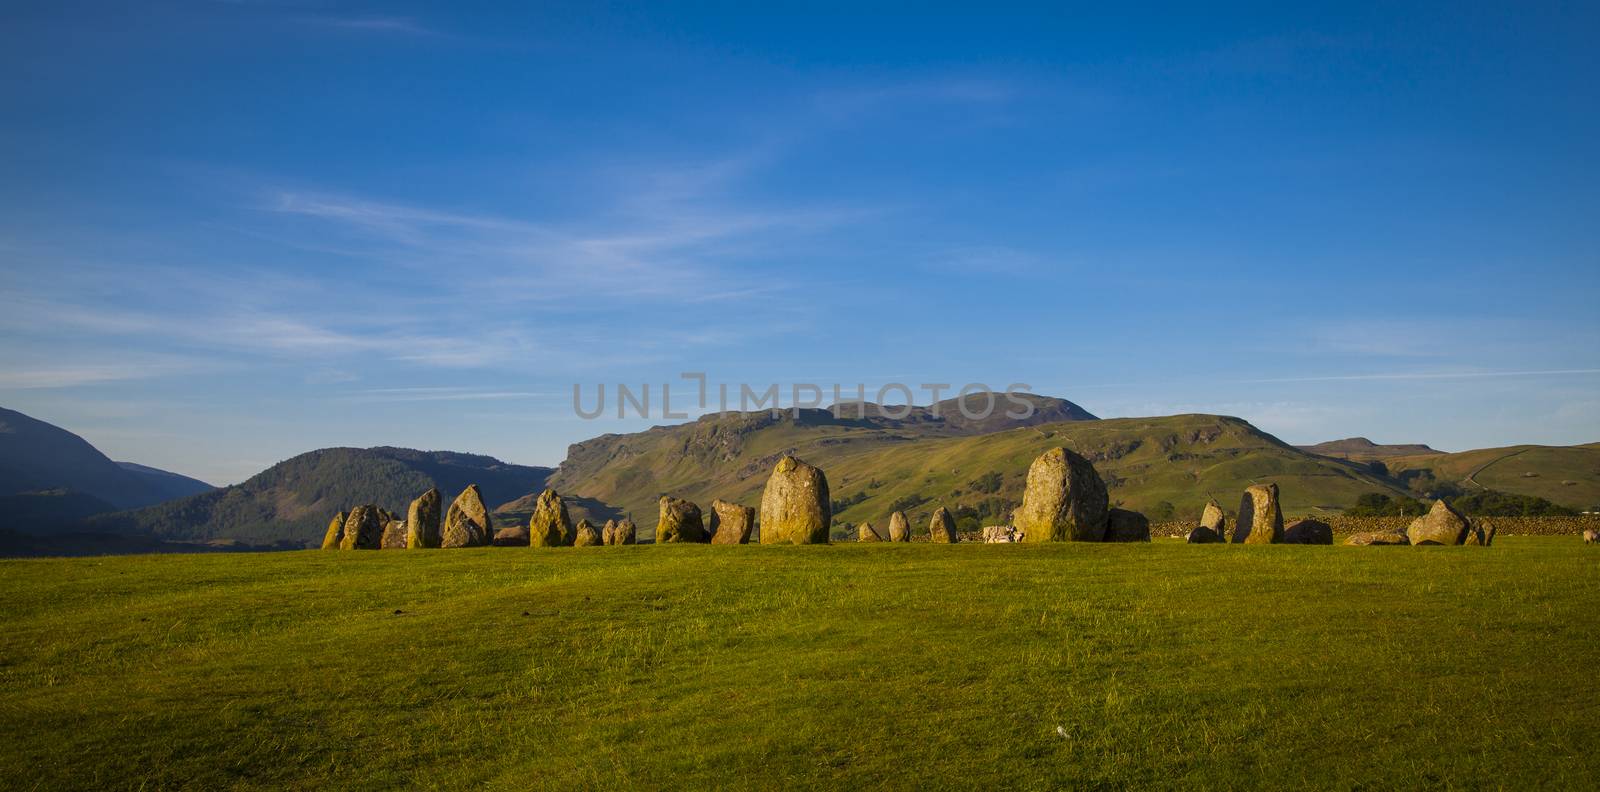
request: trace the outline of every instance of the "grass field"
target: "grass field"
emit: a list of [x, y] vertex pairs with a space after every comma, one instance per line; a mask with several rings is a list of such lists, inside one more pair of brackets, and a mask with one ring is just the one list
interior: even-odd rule
[[0, 655], [0, 785], [11, 788], [362, 788], [487, 786], [493, 788], [1125, 788], [1599, 788], [1600, 614], [1594, 600], [1600, 554], [1572, 537], [1507, 538], [1491, 548], [1128, 545], [732, 547], [688, 546], [124, 557], [0, 561], [0, 595], [7, 606]]

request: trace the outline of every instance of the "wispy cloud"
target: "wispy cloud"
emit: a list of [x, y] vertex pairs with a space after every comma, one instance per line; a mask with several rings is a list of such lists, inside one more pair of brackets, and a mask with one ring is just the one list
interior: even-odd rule
[[437, 31], [427, 27], [414, 19], [406, 17], [375, 15], [371, 16], [308, 16], [297, 18], [301, 24], [318, 27], [354, 31], [428, 36], [439, 35]]

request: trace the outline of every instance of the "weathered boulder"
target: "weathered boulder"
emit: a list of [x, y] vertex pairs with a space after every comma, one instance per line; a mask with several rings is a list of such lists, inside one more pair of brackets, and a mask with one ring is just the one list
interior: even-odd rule
[[1065, 448], [1057, 447], [1044, 452], [1030, 465], [1021, 506], [1014, 512], [1013, 523], [1026, 542], [1099, 541], [1104, 539], [1109, 506], [1107, 489], [1102, 479], [1087, 459]]
[[407, 526], [403, 521], [395, 520], [390, 520], [385, 527], [381, 537], [380, 549], [407, 549]]
[[882, 537], [879, 535], [870, 522], [863, 522], [858, 526], [857, 533], [859, 542], [879, 542], [883, 541]]
[[960, 539], [954, 520], [950, 513], [945, 507], [941, 506], [933, 514], [930, 521], [930, 542], [937, 543], [958, 543]]
[[1405, 531], [1411, 545], [1462, 545], [1471, 531], [1471, 524], [1469, 520], [1451, 507], [1443, 500], [1436, 500], [1433, 506], [1427, 514], [1414, 520]]
[[663, 495], [660, 499], [660, 513], [655, 535], [655, 543], [705, 543], [711, 540], [704, 527], [701, 509], [690, 501]]
[[586, 519], [581, 519], [575, 528], [572, 545], [577, 547], [592, 546], [601, 546], [602, 538], [599, 531]]
[[406, 522], [407, 532], [407, 549], [439, 548], [441, 544], [440, 522], [442, 506], [442, 498], [437, 488], [432, 488], [411, 502], [408, 508]]
[[459, 494], [447, 511], [441, 533], [441, 548], [452, 548], [486, 546], [490, 544], [495, 536], [489, 513], [483, 502], [480, 490], [475, 484], [469, 486]]
[[786, 454], [777, 462], [764, 490], [760, 506], [760, 541], [764, 544], [825, 544], [830, 542], [831, 504], [828, 483], [822, 470]]
[[564, 501], [554, 488], [547, 488], [537, 497], [534, 511], [530, 519], [528, 531], [531, 546], [540, 547], [556, 547], [574, 544], [574, 529]]
[[1013, 543], [1017, 541], [1017, 534], [1014, 527], [1007, 525], [984, 526], [981, 535], [984, 543]]
[[1279, 491], [1276, 484], [1256, 484], [1245, 488], [1232, 537], [1232, 543], [1259, 544], [1278, 543], [1282, 541], [1284, 524], [1279, 503]]
[[1111, 507], [1108, 511], [1104, 542], [1151, 542], [1150, 521], [1140, 512]]
[[348, 517], [347, 512], [341, 511], [334, 516], [327, 529], [321, 547], [325, 550], [339, 549], [343, 534], [343, 526]]
[[1333, 544], [1333, 529], [1328, 523], [1314, 519], [1299, 519], [1288, 524], [1284, 529], [1282, 542], [1288, 544], [1308, 544], [1329, 545]]
[[712, 535], [711, 543], [716, 544], [744, 544], [749, 543], [756, 517], [755, 508], [718, 499], [712, 501], [709, 517], [709, 530]]
[[609, 530], [602, 537], [606, 545], [632, 545], [637, 543], [637, 528], [631, 519], [625, 518], [616, 522], [608, 521]]
[[358, 549], [380, 549], [385, 524], [380, 521], [380, 511], [377, 506], [369, 504], [357, 507], [351, 511], [344, 524], [340, 547], [345, 550]]
[[889, 542], [910, 542], [912, 537], [909, 523], [903, 511], [896, 511], [891, 514], [889, 522]]
[[1199, 525], [1208, 528], [1219, 537], [1227, 537], [1226, 516], [1221, 507], [1214, 498], [1210, 498], [1204, 508]]
[[1482, 541], [1484, 546], [1492, 546], [1497, 533], [1497, 526], [1493, 523], [1487, 520], [1480, 520], [1483, 536]]
[[502, 528], [495, 532], [491, 545], [499, 547], [529, 547], [529, 533], [527, 527], [518, 525]]
[[1366, 546], [1409, 545], [1409, 540], [1405, 534], [1397, 531], [1376, 531], [1374, 532], [1363, 532], [1354, 534], [1347, 538], [1345, 544], [1355, 546]]
[[1208, 526], [1200, 525], [1192, 529], [1186, 536], [1186, 542], [1192, 544], [1221, 543], [1225, 541], [1218, 533]]

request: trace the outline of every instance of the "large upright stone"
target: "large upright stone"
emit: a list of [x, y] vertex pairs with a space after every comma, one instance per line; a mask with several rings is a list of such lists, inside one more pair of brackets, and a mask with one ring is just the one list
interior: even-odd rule
[[608, 521], [606, 529], [603, 533], [602, 539], [606, 545], [631, 545], [636, 544], [637, 528], [631, 519], [624, 518], [618, 521]]
[[328, 526], [321, 547], [325, 550], [339, 549], [343, 534], [343, 527], [349, 515], [345, 512], [340, 510], [334, 517]]
[[386, 525], [381, 537], [380, 549], [407, 549], [407, 528], [404, 522], [397, 520], [390, 520]]
[[930, 542], [937, 543], [958, 543], [960, 538], [956, 528], [955, 521], [946, 507], [941, 506], [935, 510], [930, 520]]
[[602, 538], [598, 530], [586, 519], [581, 519], [577, 525], [574, 532], [573, 546], [579, 547], [590, 546], [601, 546]]
[[1013, 522], [1025, 542], [1100, 541], [1104, 538], [1109, 508], [1108, 492], [1104, 482], [1087, 459], [1061, 446], [1044, 451], [1029, 467], [1022, 505], [1014, 512]]
[[857, 533], [858, 542], [882, 542], [882, 538], [877, 532], [870, 522], [863, 522], [858, 526]]
[[1208, 528], [1219, 537], [1227, 537], [1226, 516], [1222, 509], [1215, 499], [1211, 497], [1204, 508], [1200, 521], [1200, 526]]
[[655, 543], [707, 543], [711, 539], [704, 527], [702, 512], [697, 505], [687, 500], [663, 495], [659, 502], [660, 506], [658, 523], [655, 536]]
[[830, 541], [831, 505], [828, 483], [823, 471], [786, 454], [778, 461], [764, 489], [760, 507], [760, 539], [762, 544], [825, 544]]
[[360, 549], [380, 550], [385, 523], [380, 522], [381, 516], [379, 508], [370, 504], [357, 507], [351, 511], [344, 524], [340, 547], [345, 550]]
[[1151, 537], [1149, 519], [1140, 512], [1116, 508], [1108, 509], [1107, 524], [1104, 541], [1109, 542], [1151, 542]]
[[1443, 500], [1436, 500], [1433, 506], [1427, 514], [1414, 520], [1405, 531], [1411, 545], [1459, 545], [1464, 544], [1472, 527], [1470, 521], [1451, 507]]
[[441, 535], [441, 548], [452, 548], [486, 546], [492, 543], [494, 535], [489, 513], [483, 502], [480, 490], [476, 485], [469, 485], [453, 502], [446, 513]]
[[712, 535], [712, 544], [745, 544], [749, 542], [756, 518], [755, 508], [718, 499], [712, 501], [709, 517], [709, 530]]
[[406, 521], [408, 549], [440, 548], [442, 540], [440, 525], [442, 502], [442, 497], [437, 488], [432, 488], [411, 502], [408, 508]]
[[1286, 544], [1312, 544], [1329, 545], [1333, 544], [1333, 532], [1331, 526], [1327, 523], [1319, 520], [1306, 518], [1293, 521], [1284, 528], [1282, 542]]
[[891, 514], [889, 521], [889, 542], [910, 542], [912, 537], [909, 523], [903, 511], [896, 511]]
[[1256, 544], [1269, 544], [1282, 542], [1284, 524], [1279, 503], [1279, 491], [1276, 484], [1258, 484], [1247, 487], [1242, 498], [1232, 539], [1233, 543]]
[[556, 547], [574, 544], [574, 529], [564, 501], [554, 489], [548, 488], [538, 496], [529, 524], [530, 545], [536, 547]]

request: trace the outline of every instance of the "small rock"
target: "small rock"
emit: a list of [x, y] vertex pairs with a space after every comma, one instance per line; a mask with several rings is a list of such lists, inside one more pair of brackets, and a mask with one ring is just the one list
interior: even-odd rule
[[755, 508], [718, 499], [714, 499], [711, 505], [709, 530], [712, 535], [711, 543], [716, 544], [748, 544], [757, 518]]
[[1333, 532], [1331, 526], [1325, 522], [1313, 519], [1300, 519], [1294, 521], [1286, 526], [1283, 533], [1283, 543], [1290, 544], [1308, 544], [1329, 545], [1333, 544]]
[[1200, 525], [1191, 530], [1186, 537], [1186, 542], [1192, 544], [1222, 543], [1225, 540], [1211, 528], [1204, 525]]
[[1151, 542], [1151, 536], [1148, 518], [1140, 512], [1111, 507], [1108, 512], [1104, 542]]
[[655, 535], [655, 543], [705, 543], [711, 540], [704, 527], [701, 510], [697, 505], [689, 501], [669, 496], [662, 496], [659, 501], [660, 513]]
[[1465, 543], [1472, 528], [1470, 521], [1442, 500], [1437, 500], [1428, 513], [1412, 522], [1405, 532], [1412, 545], [1460, 545]]
[[863, 522], [858, 527], [858, 542], [879, 542], [883, 540], [876, 531], [870, 522]]

